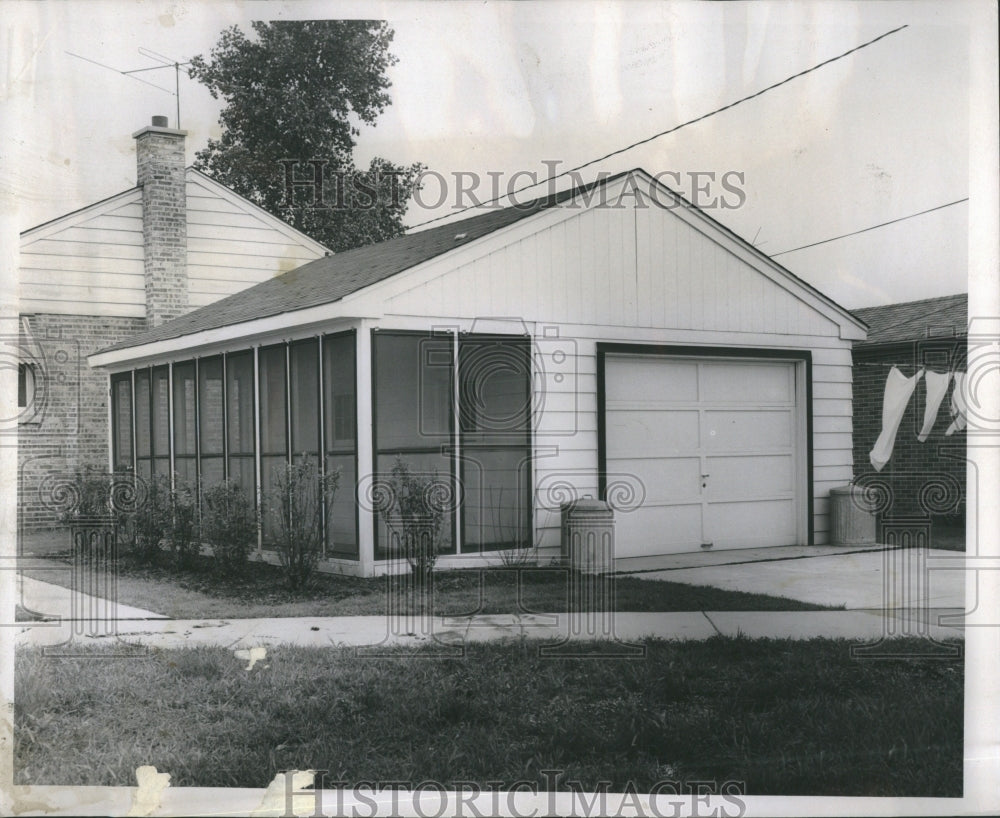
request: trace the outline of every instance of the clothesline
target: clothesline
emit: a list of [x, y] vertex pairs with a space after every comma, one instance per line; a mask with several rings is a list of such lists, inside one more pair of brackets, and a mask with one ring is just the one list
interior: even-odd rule
[[950, 385], [954, 382], [949, 410], [951, 423], [945, 432], [946, 437], [966, 428], [967, 403], [964, 392], [966, 373], [957, 371], [939, 372], [928, 371], [924, 366], [916, 367], [913, 375], [908, 378], [903, 373], [894, 365], [887, 378], [882, 409], [882, 430], [868, 458], [876, 471], [880, 471], [891, 457], [897, 432], [905, 410], [921, 378], [925, 382], [926, 396], [922, 427], [917, 437], [918, 442], [925, 443], [936, 421], [938, 410], [946, 395]]
[[942, 367], [935, 365], [917, 365], [910, 363], [869, 362], [854, 362], [852, 366], [872, 366], [882, 368], [913, 368], [915, 372], [924, 369], [925, 371], [936, 372], [939, 374], [943, 374], [956, 371], [956, 368], [946, 367]]

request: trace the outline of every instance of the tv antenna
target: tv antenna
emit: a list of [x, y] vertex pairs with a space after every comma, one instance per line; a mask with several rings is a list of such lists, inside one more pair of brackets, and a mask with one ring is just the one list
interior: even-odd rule
[[[180, 130], [180, 108], [179, 79], [181, 68], [189, 64], [189, 61], [181, 62], [170, 58], [146, 48], [138, 47], [138, 52], [146, 58], [161, 63], [158, 65], [128, 70], [121, 70], [72, 52], [64, 51], [69, 55], [138, 81], [176, 97], [176, 128]], [[134, 75], [140, 73], [166, 69], [173, 68], [175, 75], [175, 90], [171, 90]]]

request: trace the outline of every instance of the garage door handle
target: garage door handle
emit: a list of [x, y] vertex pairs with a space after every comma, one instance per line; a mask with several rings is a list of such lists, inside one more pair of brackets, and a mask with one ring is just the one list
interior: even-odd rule
[[711, 475], [707, 473], [700, 476], [703, 478], [707, 478]]

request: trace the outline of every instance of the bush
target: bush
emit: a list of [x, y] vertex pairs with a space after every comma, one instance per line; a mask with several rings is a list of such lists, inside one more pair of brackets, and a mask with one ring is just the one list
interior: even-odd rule
[[270, 494], [269, 503], [277, 529], [274, 544], [289, 587], [295, 591], [308, 585], [322, 552], [324, 513], [328, 519], [340, 478], [339, 469], [322, 475], [313, 461], [304, 460], [276, 469], [274, 488]]
[[166, 520], [166, 541], [172, 553], [175, 567], [187, 569], [194, 565], [196, 556], [200, 553], [200, 541], [197, 517], [197, 506], [194, 493], [186, 483], [175, 478], [175, 486], [171, 491], [168, 487], [168, 506]]
[[246, 565], [249, 554], [256, 544], [258, 528], [258, 515], [254, 504], [239, 483], [229, 480], [203, 491], [202, 536], [212, 546], [214, 557], [213, 568], [221, 574], [242, 573]]
[[388, 496], [378, 509], [392, 535], [390, 549], [398, 551], [405, 557], [418, 584], [424, 585], [432, 572], [441, 546], [441, 536], [446, 510], [436, 499], [441, 484], [435, 472], [428, 477], [414, 475], [405, 459], [397, 456], [392, 469]]
[[169, 483], [164, 477], [158, 477], [149, 482], [145, 496], [133, 511], [124, 516], [120, 530], [123, 534], [122, 539], [129, 547], [131, 554], [141, 563], [151, 563], [156, 561], [160, 552], [160, 542], [172, 532], [171, 491]]
[[60, 515], [60, 522], [70, 523], [79, 518], [110, 516], [112, 512], [111, 493], [113, 475], [93, 464], [87, 464], [75, 472], [68, 492], [64, 492], [59, 499], [67, 501]]

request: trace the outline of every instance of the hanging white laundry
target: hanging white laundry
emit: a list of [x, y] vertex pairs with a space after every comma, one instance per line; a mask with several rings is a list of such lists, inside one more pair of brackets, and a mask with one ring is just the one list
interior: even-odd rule
[[907, 405], [918, 381], [923, 374], [923, 370], [918, 371], [913, 377], [907, 378], [894, 366], [890, 371], [886, 382], [882, 412], [882, 430], [870, 455], [870, 460], [876, 471], [881, 471], [891, 456], [897, 431]]
[[943, 373], [927, 372], [925, 377], [926, 397], [923, 425], [917, 439], [922, 443], [926, 441], [935, 422], [941, 404], [945, 396], [953, 373]]
[[966, 375], [965, 373], [954, 373], [954, 385], [951, 402], [951, 414], [953, 419], [945, 433], [946, 437], [952, 435], [954, 432], [963, 430], [966, 426], [967, 420], [967, 405], [964, 394]]

